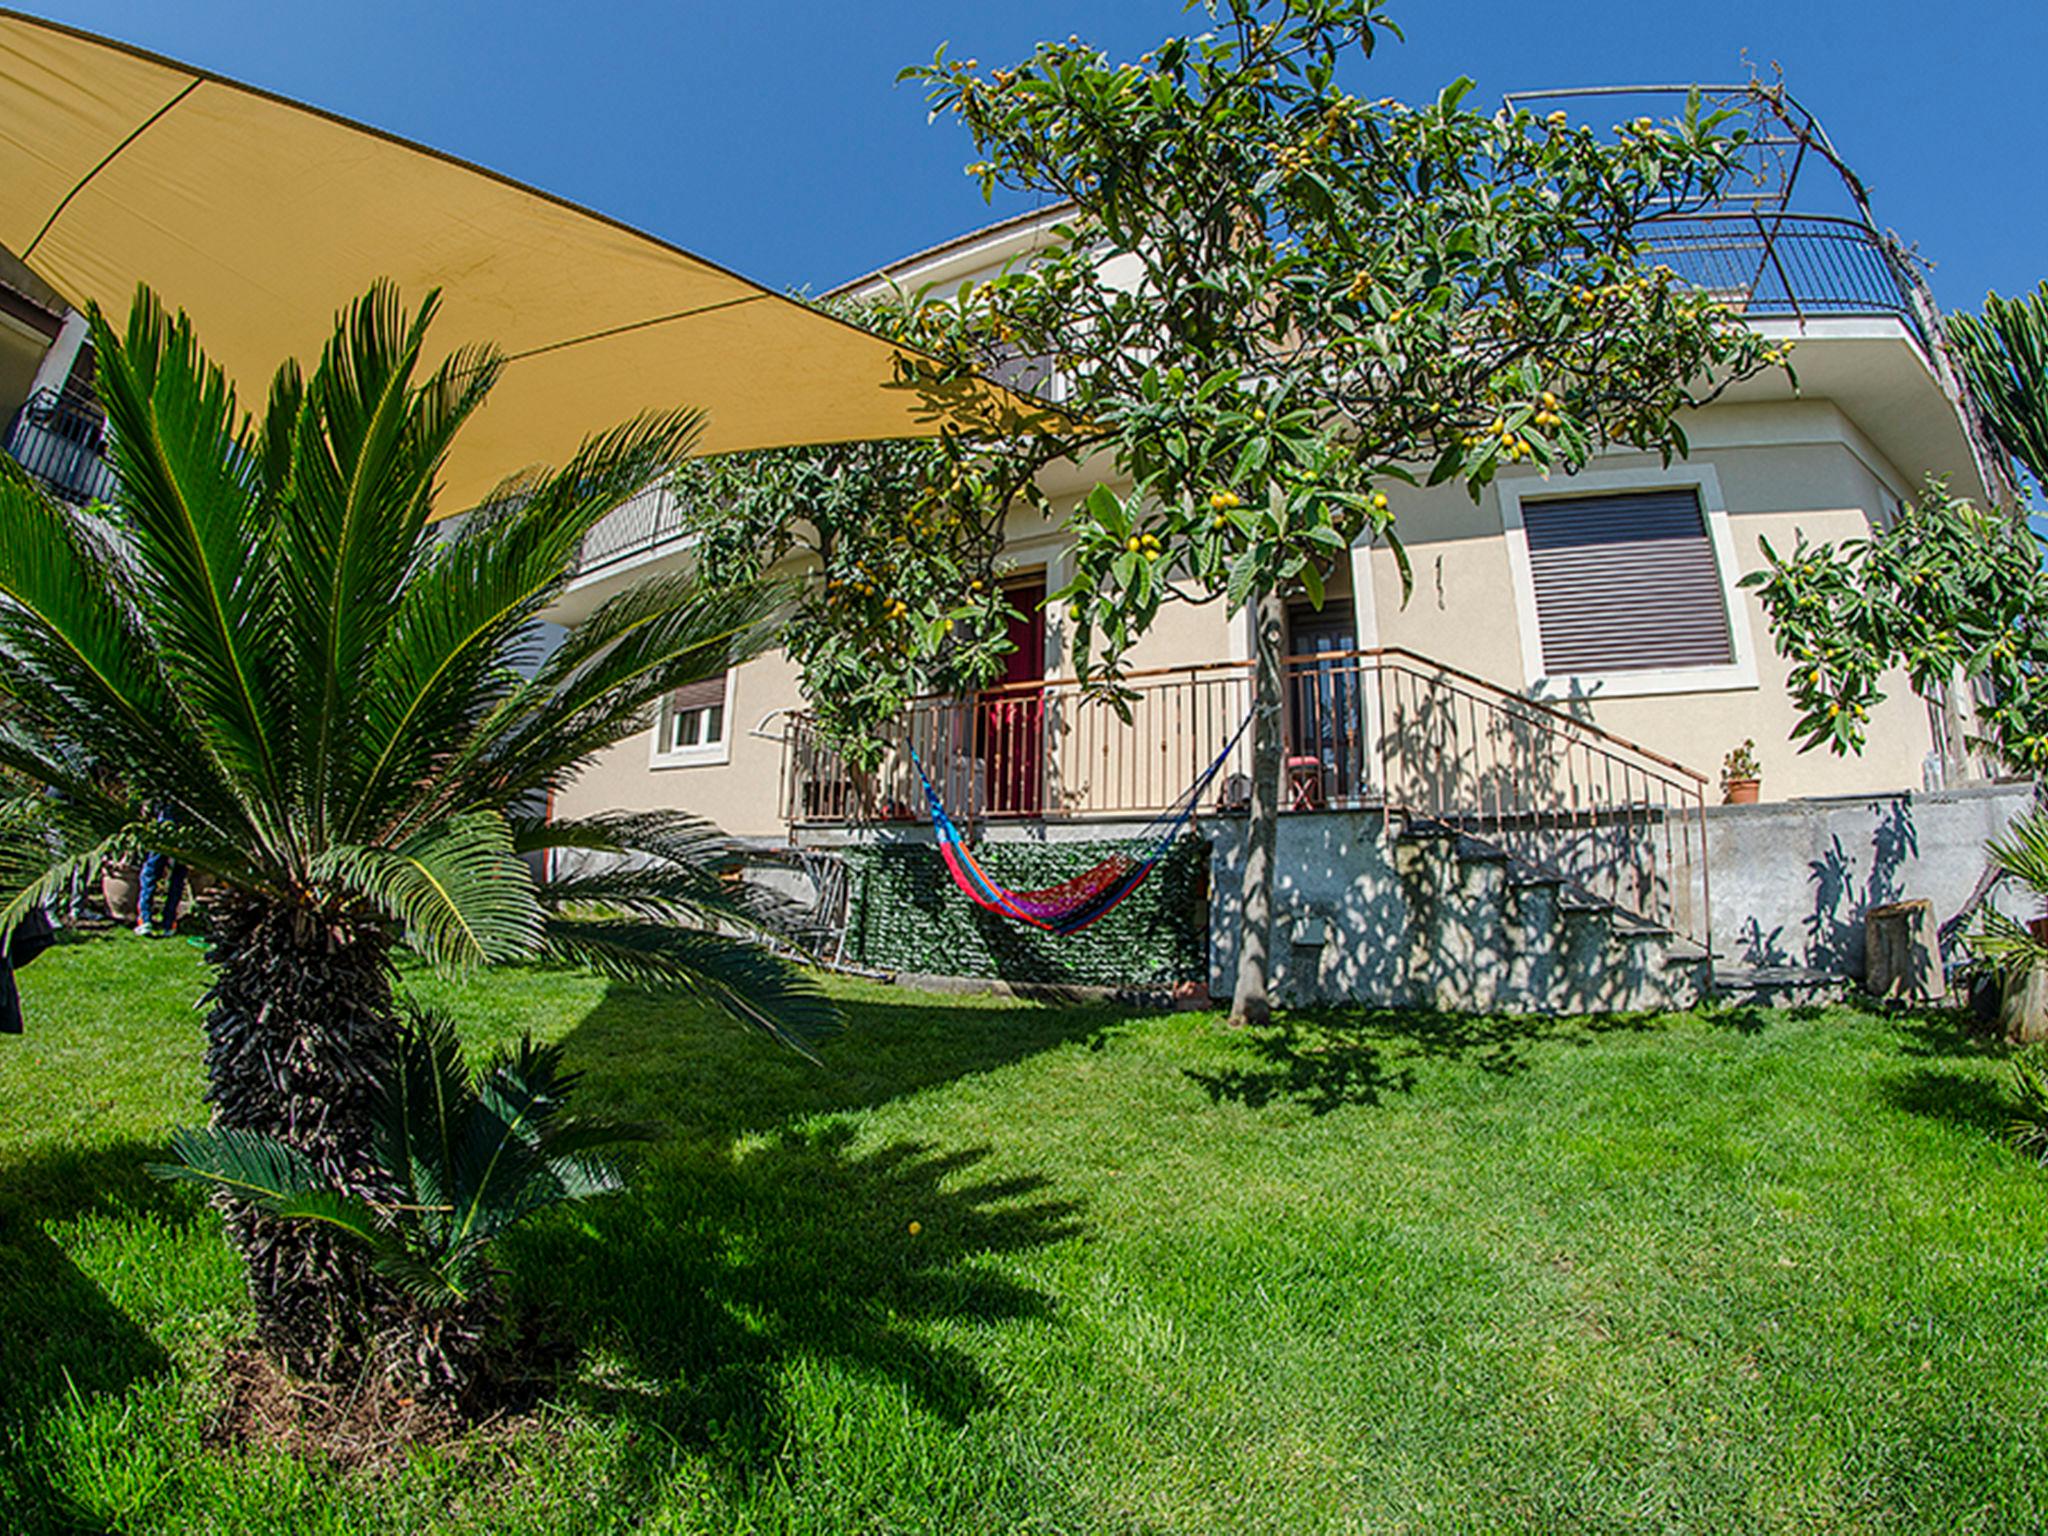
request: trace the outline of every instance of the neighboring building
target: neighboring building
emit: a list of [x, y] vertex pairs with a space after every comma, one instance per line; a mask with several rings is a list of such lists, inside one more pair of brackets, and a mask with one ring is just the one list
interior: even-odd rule
[[92, 391], [93, 359], [86, 321], [12, 254], [0, 249], [0, 423], [5, 423], [4, 446], [11, 456], [57, 496], [82, 505], [108, 493], [112, 477], [105, 461], [106, 423]]

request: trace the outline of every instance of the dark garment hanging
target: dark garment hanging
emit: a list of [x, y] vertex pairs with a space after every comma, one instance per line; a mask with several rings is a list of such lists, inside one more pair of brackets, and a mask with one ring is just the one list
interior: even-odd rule
[[4, 954], [0, 954], [0, 1033], [21, 1034], [23, 1027], [20, 997], [13, 973], [16, 968], [29, 964], [55, 942], [55, 928], [45, 910], [37, 906], [16, 928]]

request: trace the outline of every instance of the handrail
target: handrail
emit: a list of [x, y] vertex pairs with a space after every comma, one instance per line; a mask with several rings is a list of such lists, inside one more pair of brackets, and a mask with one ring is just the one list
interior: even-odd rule
[[[1402, 647], [1390, 646], [1326, 652], [1292, 654], [1282, 657], [1282, 667], [1393, 657], [1403, 658], [1456, 678], [1522, 708], [1550, 717], [1575, 730], [1594, 735], [1704, 784], [1709, 776], [1607, 729], [1451, 665]], [[1222, 671], [1250, 672], [1254, 664], [1248, 659], [1226, 659], [1217, 661], [1138, 669], [1118, 674], [1114, 681], [1120, 684]], [[1082, 688], [1081, 680], [1070, 675], [1040, 679], [991, 684], [973, 692], [976, 698], [1029, 697], [1050, 691]], [[906, 705], [958, 701], [960, 694], [934, 691], [910, 697]]]
[[[1644, 918], [1706, 940], [1705, 774], [1583, 719], [1401, 646], [1290, 655], [1283, 664], [1284, 803], [1289, 809], [1370, 808], [1449, 824], [1494, 841], [1524, 863]], [[1121, 710], [1071, 676], [1003, 683], [965, 695], [926, 694], [911, 701], [889, 730], [874, 769], [858, 770], [819, 732], [808, 712], [793, 711], [785, 738], [783, 793], [791, 826], [920, 820], [924, 801], [909, 759], [913, 748], [961, 821], [1085, 820], [1152, 815], [1173, 802], [1201, 766], [1223, 751], [1253, 700], [1253, 663], [1229, 659], [1140, 669], [1124, 675]], [[1241, 740], [1230, 747], [1211, 811], [1242, 810], [1251, 762]]]

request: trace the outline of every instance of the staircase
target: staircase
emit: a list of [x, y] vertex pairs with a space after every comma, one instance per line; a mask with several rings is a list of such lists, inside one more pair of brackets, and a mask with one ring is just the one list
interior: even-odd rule
[[[1469, 1011], [1614, 1012], [1692, 1005], [1713, 989], [1704, 775], [1595, 725], [1586, 702], [1543, 703], [1399, 647], [1289, 657], [1284, 666], [1285, 779], [1279, 830], [1275, 996], [1292, 1003], [1360, 1002]], [[856, 767], [800, 713], [785, 738], [783, 793], [793, 834], [832, 828], [853, 839], [922, 817], [913, 751], [976, 835], [1043, 837], [1054, 824], [1147, 825], [1214, 761], [1224, 764], [1210, 802], [1199, 806], [1199, 835], [1211, 839], [1210, 990], [1227, 994], [1235, 971], [1250, 747], [1240, 729], [1251, 705], [1249, 663], [1215, 662], [1127, 674], [1121, 711], [1067, 679], [1032, 680], [967, 695], [915, 699], [888, 735], [876, 766]]]
[[1404, 974], [1396, 1001], [1411, 1006], [1466, 1012], [1610, 1013], [1689, 1007], [1701, 1001], [1712, 988], [1712, 961], [1707, 949], [1660, 923], [1634, 915], [1558, 875], [1520, 861], [1498, 845], [1442, 822], [1409, 817], [1392, 823], [1393, 864], [1407, 911]]

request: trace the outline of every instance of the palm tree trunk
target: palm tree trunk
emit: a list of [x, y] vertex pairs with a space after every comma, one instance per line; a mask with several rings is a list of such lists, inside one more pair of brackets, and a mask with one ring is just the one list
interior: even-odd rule
[[[217, 975], [208, 995], [207, 1093], [216, 1124], [270, 1134], [307, 1153], [338, 1188], [374, 1198], [389, 1198], [372, 1159], [375, 1106], [392, 1054], [396, 1029], [388, 931], [377, 923], [337, 921], [300, 908], [225, 892], [213, 907], [209, 956]], [[380, 1322], [391, 1316], [397, 1297], [369, 1269], [360, 1252], [309, 1223], [281, 1222], [230, 1203], [228, 1233], [247, 1263], [260, 1338], [300, 1374], [328, 1380], [355, 1373]]]
[[1269, 971], [1272, 943], [1280, 785], [1282, 710], [1282, 655], [1286, 605], [1276, 589], [1259, 594], [1254, 610], [1254, 722], [1252, 728], [1251, 792], [1246, 830], [1246, 852], [1241, 899], [1237, 970], [1230, 1021], [1234, 1025], [1261, 1025], [1270, 1018]]

